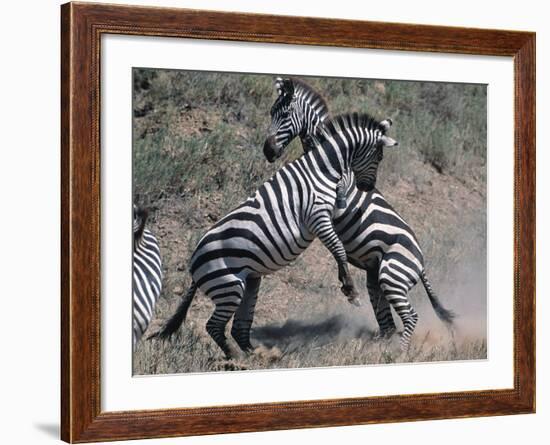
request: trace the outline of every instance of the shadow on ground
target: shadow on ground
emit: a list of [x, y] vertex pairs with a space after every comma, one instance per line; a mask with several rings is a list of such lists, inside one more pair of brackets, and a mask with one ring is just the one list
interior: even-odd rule
[[297, 320], [291, 319], [281, 325], [277, 324], [269, 324], [264, 326], [254, 327], [252, 334], [252, 338], [258, 342], [269, 348], [273, 347], [277, 347], [288, 352], [304, 347], [308, 348], [320, 346], [334, 342], [354, 338], [373, 339], [375, 332], [365, 326], [359, 326], [343, 315], [339, 314], [322, 320]]

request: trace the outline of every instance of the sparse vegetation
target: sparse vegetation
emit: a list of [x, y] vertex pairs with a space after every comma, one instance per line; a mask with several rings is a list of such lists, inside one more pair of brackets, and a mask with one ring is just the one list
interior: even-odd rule
[[[262, 281], [252, 340], [259, 348], [255, 355], [227, 363], [204, 329], [212, 310], [212, 303], [199, 293], [180, 332], [166, 343], [141, 341], [134, 356], [134, 371], [140, 374], [383, 363], [477, 359], [487, 357], [485, 334], [486, 298], [486, 90], [485, 86], [421, 82], [311, 78], [305, 80], [323, 93], [333, 114], [354, 111], [368, 112], [379, 118], [393, 118], [392, 134], [400, 143], [399, 149], [387, 150], [379, 175], [378, 188], [414, 229], [425, 253], [428, 274], [444, 303], [461, 315], [453, 338], [435, 317], [421, 286], [414, 287], [411, 298], [421, 317], [410, 351], [402, 355], [392, 342], [372, 340], [375, 323], [361, 271], [353, 271], [365, 302], [362, 308], [351, 307], [340, 292], [334, 260], [317, 241], [295, 263]], [[299, 141], [293, 142], [285, 159], [272, 166], [263, 159], [262, 148], [269, 121], [269, 110], [275, 97], [271, 76], [138, 69], [134, 70], [134, 193], [136, 201], [151, 209], [150, 225], [160, 241], [165, 270], [164, 290], [156, 309], [156, 324], [168, 317], [189, 283], [186, 263], [199, 238], [213, 223], [245, 199], [282, 164], [302, 154]]]

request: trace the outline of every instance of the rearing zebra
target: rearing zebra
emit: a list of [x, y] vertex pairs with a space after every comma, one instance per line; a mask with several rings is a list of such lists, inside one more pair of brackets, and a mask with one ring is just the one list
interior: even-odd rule
[[133, 235], [134, 235], [133, 252], [133, 344], [134, 350], [137, 343], [147, 328], [152, 317], [154, 309], [162, 288], [162, 266], [159, 246], [155, 237], [145, 226], [147, 220], [148, 214], [147, 210], [139, 208], [134, 204]]
[[357, 302], [357, 293], [348, 269], [346, 252], [332, 225], [337, 185], [344, 175], [354, 172], [358, 188], [369, 188], [373, 179], [364, 175], [374, 165], [378, 165], [383, 148], [398, 144], [385, 134], [391, 125], [389, 121], [379, 122], [366, 115], [353, 114], [336, 117], [325, 125], [314, 150], [310, 151], [297, 160], [283, 167], [250, 198], [215, 224], [200, 240], [190, 260], [190, 270], [193, 282], [173, 315], [156, 335], [164, 338], [175, 332], [184, 320], [198, 287], [215, 303], [215, 309], [206, 326], [207, 331], [229, 358], [232, 354], [225, 337], [225, 326], [235, 314], [231, 332], [242, 351], [251, 351], [250, 332], [261, 277], [276, 271], [294, 261], [317, 236], [334, 257], [338, 265], [338, 275], [344, 293], [352, 303]]
[[[409, 226], [374, 187], [366, 193], [354, 187], [353, 180], [339, 183], [338, 194], [338, 208], [344, 210], [336, 213], [333, 221], [336, 232], [342, 241], [350, 263], [367, 272], [367, 286], [370, 298], [380, 330], [379, 336], [391, 336], [396, 328], [389, 304], [393, 307], [405, 326], [400, 340], [403, 348], [407, 348], [419, 317], [407, 298], [409, 290], [421, 279], [436, 314], [446, 323], [452, 323], [455, 314], [443, 307], [426, 276], [423, 255], [413, 231]], [[301, 138], [304, 151], [308, 152], [317, 148], [312, 142], [317, 133], [321, 131], [329, 115], [325, 101], [308, 85], [299, 80], [276, 78], [275, 85], [278, 96], [271, 110], [272, 121], [264, 146], [264, 154], [268, 161], [272, 162], [280, 157], [290, 142], [297, 136]], [[376, 180], [376, 170], [369, 172]]]

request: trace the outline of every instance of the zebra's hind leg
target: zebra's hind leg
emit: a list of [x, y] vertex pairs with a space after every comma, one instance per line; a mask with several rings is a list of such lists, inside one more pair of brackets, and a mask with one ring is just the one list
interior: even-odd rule
[[240, 278], [236, 277], [229, 278], [225, 277], [226, 279], [220, 284], [215, 285], [206, 292], [215, 305], [215, 310], [205, 326], [208, 333], [225, 354], [228, 359], [233, 358], [235, 355], [229, 346], [225, 334], [225, 329], [228, 322], [237, 310], [243, 298], [244, 290], [244, 283]]
[[253, 349], [250, 339], [250, 332], [253, 321], [258, 292], [261, 282], [261, 277], [250, 277], [246, 280], [243, 300], [235, 314], [232, 326], [231, 333], [232, 336], [243, 351], [247, 353], [251, 352]]
[[403, 323], [403, 331], [401, 335], [400, 345], [403, 350], [407, 350], [410, 344], [411, 338], [416, 326], [418, 319], [418, 315], [408, 300], [407, 293], [403, 293], [394, 289], [385, 288], [384, 291], [384, 296], [394, 308]]
[[410, 283], [399, 271], [386, 267], [382, 267], [380, 274], [380, 286], [387, 301], [391, 304], [403, 323], [404, 330], [401, 335], [400, 343], [402, 350], [407, 350], [410, 344], [411, 338], [416, 326], [418, 319], [418, 315], [410, 303], [408, 296], [408, 292], [410, 288]]
[[379, 285], [378, 278], [378, 271], [375, 269], [367, 269], [367, 287], [370, 299], [379, 328], [377, 338], [389, 338], [395, 333], [396, 327], [391, 311], [391, 307], [388, 301], [385, 297], [382, 290]]

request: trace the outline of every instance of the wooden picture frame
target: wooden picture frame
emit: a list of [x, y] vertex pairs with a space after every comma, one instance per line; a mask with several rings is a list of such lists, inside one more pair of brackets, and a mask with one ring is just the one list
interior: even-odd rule
[[[61, 438], [68, 442], [84, 442], [330, 426], [529, 413], [535, 412], [535, 33], [312, 18], [94, 4], [68, 3], [61, 7], [61, 111], [61, 173], [61, 240]], [[514, 263], [514, 389], [289, 402], [123, 412], [102, 412], [100, 400], [100, 233], [100, 74], [101, 36], [105, 34], [115, 34], [276, 43], [503, 56], [513, 57], [515, 78], [514, 105], [515, 120]]]

